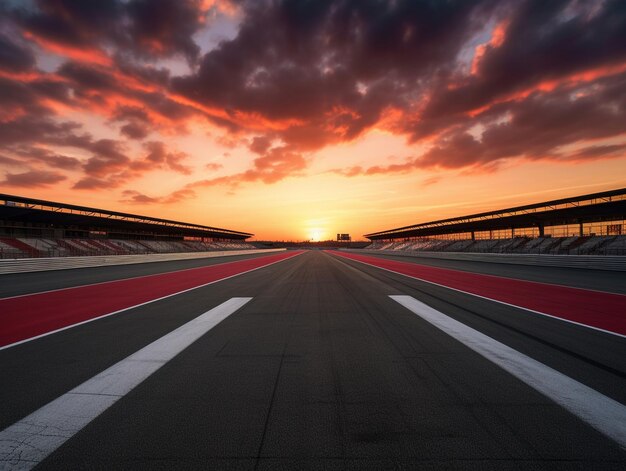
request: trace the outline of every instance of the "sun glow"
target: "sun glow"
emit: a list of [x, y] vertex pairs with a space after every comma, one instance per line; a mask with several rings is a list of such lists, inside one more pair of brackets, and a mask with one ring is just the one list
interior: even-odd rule
[[323, 237], [323, 233], [322, 229], [316, 228], [314, 228], [309, 230], [309, 240], [315, 242], [321, 241]]

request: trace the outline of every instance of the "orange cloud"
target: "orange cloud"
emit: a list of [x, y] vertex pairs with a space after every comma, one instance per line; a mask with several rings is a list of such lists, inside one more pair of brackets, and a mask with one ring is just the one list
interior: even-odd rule
[[506, 35], [506, 31], [509, 25], [509, 20], [504, 20], [496, 25], [493, 30], [490, 38], [488, 42], [476, 46], [474, 55], [471, 66], [471, 75], [477, 75], [479, 63], [489, 48], [496, 48], [502, 45]]
[[111, 66], [113, 63], [112, 59], [102, 50], [95, 48], [81, 48], [55, 42], [43, 38], [29, 31], [24, 31], [23, 35], [25, 38], [34, 42], [42, 48], [50, 52], [79, 61], [106, 66]]
[[0, 78], [4, 78], [21, 82], [31, 82], [45, 78], [53, 78], [58, 79], [61, 81], [60, 77], [57, 77], [53, 74], [44, 74], [36, 71], [28, 72], [12, 72], [5, 70], [0, 70]]
[[205, 13], [213, 8], [217, 9], [219, 12], [229, 16], [236, 16], [239, 12], [239, 8], [232, 2], [228, 0], [202, 0], [200, 7], [201, 12], [201, 19], [203, 19]]
[[561, 78], [542, 81], [533, 86], [517, 92], [503, 96], [485, 105], [467, 112], [467, 116], [474, 117], [482, 113], [497, 104], [506, 102], [523, 100], [535, 92], [550, 92], [561, 86], [573, 86], [581, 83], [594, 81], [600, 78], [616, 75], [626, 71], [626, 63], [619, 64], [595, 68], [580, 72]]

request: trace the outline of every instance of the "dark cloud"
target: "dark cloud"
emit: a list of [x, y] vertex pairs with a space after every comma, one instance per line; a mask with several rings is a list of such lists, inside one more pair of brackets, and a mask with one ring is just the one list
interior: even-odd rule
[[98, 65], [84, 64], [74, 61], [70, 61], [63, 64], [57, 71], [58, 75], [68, 79], [72, 82], [72, 87], [75, 94], [86, 95], [87, 92], [96, 90], [102, 92], [108, 92], [119, 91], [123, 85], [110, 74], [111, 71]]
[[120, 54], [150, 59], [180, 55], [192, 62], [196, 60], [199, 50], [193, 39], [193, 35], [204, 25], [207, 12], [200, 0], [136, 0], [124, 1], [120, 0], [98, 1], [68, 0], [40, 0], [36, 2], [37, 8], [14, 9], [10, 14], [36, 41], [52, 44], [57, 48], [70, 48], [96, 51], [104, 57], [105, 47], [115, 47]]
[[2, 155], [0, 155], [0, 164], [8, 166], [23, 166], [24, 164], [23, 162], [17, 159], [16, 159]]
[[[452, 61], [468, 38], [482, 28], [490, 1], [417, 2], [413, 1], [315, 1], [245, 2], [245, 18], [237, 37], [205, 55], [196, 75], [174, 79], [174, 88], [189, 97], [208, 105], [264, 117], [273, 122], [284, 143], [311, 151], [332, 143], [353, 139], [378, 122], [383, 111], [390, 107], [406, 108], [427, 89], [428, 81], [439, 74], [448, 72], [456, 66]], [[232, 114], [232, 119], [246, 126], [246, 116]]]
[[168, 150], [166, 145], [162, 142], [156, 141], [152, 141], [144, 144], [144, 148], [148, 152], [144, 160], [138, 163], [139, 167], [147, 166], [153, 169], [160, 168], [168, 168], [176, 172], [187, 175], [191, 174], [191, 168], [181, 163], [189, 157], [185, 152], [177, 152]]
[[271, 147], [272, 141], [270, 137], [266, 136], [254, 136], [250, 143], [249, 148], [252, 152], [259, 154], [263, 154]]
[[0, 122], [0, 126], [20, 119], [25, 122], [38, 120], [41, 121], [44, 116], [48, 116], [52, 114], [48, 107], [41, 103], [42, 99], [51, 98], [43, 90], [37, 90], [37, 83], [29, 84], [25, 84], [21, 82], [0, 76], [0, 115], [4, 118]]
[[14, 152], [26, 160], [32, 163], [42, 163], [49, 167], [67, 170], [77, 170], [81, 168], [82, 163], [79, 159], [56, 153], [43, 148], [35, 147], [28, 147], [30, 148], [15, 149]]
[[74, 184], [72, 188], [81, 190], [104, 189], [109, 189], [114, 188], [119, 186], [119, 183], [100, 178], [92, 177], [84, 177], [79, 180]]
[[120, 132], [128, 138], [133, 139], [141, 140], [148, 136], [150, 132], [149, 128], [145, 125], [141, 123], [135, 121], [126, 124], [120, 128]]
[[[487, 171], [494, 171], [502, 161], [513, 158], [565, 160], [590, 160], [624, 155], [625, 144], [591, 145], [578, 150], [566, 151], [562, 148], [565, 144], [578, 143], [624, 135], [626, 131], [626, 73], [621, 75], [597, 81], [594, 86], [594, 94], [584, 94], [582, 89], [560, 89], [550, 92], [536, 92], [524, 100], [498, 104], [491, 113], [485, 113], [484, 119], [476, 121], [483, 126], [481, 133], [473, 132], [474, 121], [463, 126], [456, 127], [442, 134], [424, 154], [406, 159], [403, 163], [365, 168], [335, 169], [334, 172], [346, 176], [369, 175], [406, 172], [419, 168], [443, 168], [447, 169], [478, 168]], [[495, 118], [506, 117], [502, 122]]]
[[122, 193], [124, 198], [120, 201], [124, 203], [139, 204], [151, 204], [160, 202], [159, 198], [150, 197], [137, 191], [133, 190], [126, 190]]
[[[184, 120], [200, 113], [193, 106], [179, 103], [170, 97], [165, 84], [159, 83], [163, 78], [158, 70], [147, 67], [135, 67], [127, 73], [97, 64], [70, 61], [61, 66], [57, 73], [67, 81], [72, 90], [74, 105], [84, 107], [105, 115], [113, 122], [126, 121], [128, 126], [126, 131], [137, 135], [141, 133], [140, 124], [150, 125], [156, 130], [166, 129], [180, 133], [185, 131]], [[119, 104], [129, 102], [137, 103], [137, 105]]]
[[132, 96], [135, 98], [155, 113], [159, 114], [164, 119], [174, 122], [181, 122], [185, 119], [193, 116], [196, 112], [193, 108], [179, 103], [171, 99], [162, 92], [137, 92]]
[[145, 109], [140, 107], [132, 106], [117, 105], [112, 112], [111, 119], [115, 121], [128, 121], [126, 120], [137, 121], [143, 123], [150, 123], [150, 119], [148, 114]]
[[[174, 89], [203, 104], [264, 117], [275, 126], [271, 134], [253, 138], [249, 149], [262, 155], [276, 138], [292, 148], [304, 151], [351, 139], [380, 122], [386, 110], [397, 110], [398, 118], [386, 125], [394, 132], [407, 135], [412, 142], [439, 135], [433, 148], [420, 158], [411, 159], [406, 163], [342, 171], [347, 175], [409, 171], [418, 166], [454, 167], [480, 165], [510, 157], [553, 158], [557, 147], [622, 132], [618, 115], [601, 110], [601, 100], [616, 103], [602, 94], [602, 79], [626, 66], [626, 3], [614, 0], [590, 6], [582, 1], [528, 1], [512, 2], [381, 2], [377, 1], [253, 2], [244, 4], [245, 18], [237, 37], [205, 55], [197, 74], [174, 79]], [[533, 130], [525, 127], [525, 109], [551, 116], [553, 120], [539, 119]], [[569, 104], [564, 95], [586, 86], [587, 99]], [[487, 127], [482, 140], [477, 140], [467, 131], [476, 124]], [[496, 113], [518, 116], [505, 126], [493, 123]], [[560, 132], [561, 122], [555, 116], [561, 116], [568, 132]], [[234, 120], [246, 126], [245, 119], [232, 114]], [[559, 97], [544, 92], [555, 91], [562, 93]]]
[[4, 35], [0, 33], [0, 69], [12, 72], [24, 72], [32, 69], [35, 64], [35, 59], [34, 55], [30, 49], [26, 47], [17, 44]]
[[200, 8], [202, 2], [191, 0], [136, 0], [129, 2], [127, 9], [131, 21], [131, 27], [129, 31], [132, 41], [138, 45], [147, 56], [166, 56], [181, 53], [187, 58], [189, 62], [193, 62], [197, 59], [200, 49], [193, 39], [193, 35], [203, 25], [205, 16]]
[[184, 188], [173, 192], [167, 196], [161, 199], [160, 201], [166, 204], [176, 203], [181, 201], [194, 198], [197, 196], [194, 190], [188, 188]]
[[[142, 155], [130, 155], [128, 140], [143, 140], [151, 133], [185, 134], [189, 120], [202, 115], [223, 131], [214, 138], [222, 145], [247, 148], [257, 155], [247, 172], [202, 181], [196, 185], [233, 185], [257, 181], [271, 183], [305, 172], [312, 151], [357, 138], [375, 126], [406, 137], [409, 143], [428, 144], [427, 151], [398, 163], [334, 169], [337, 174], [351, 176], [413, 171], [418, 168], [493, 169], [508, 159], [554, 159], [566, 161], [623, 156], [620, 138], [625, 132], [626, 1], [587, 2], [579, 0], [439, 0], [242, 0], [237, 2], [241, 21], [237, 33], [202, 55], [194, 39], [206, 23], [208, 3], [197, 0], [112, 0], [108, 2], [73, 0], [40, 0], [31, 7], [4, 8], [5, 20], [18, 35], [0, 34], [0, 144], [9, 156], [36, 165], [82, 171], [77, 188], [115, 188], [158, 168], [189, 174], [186, 154], [169, 149], [159, 141], [146, 142]], [[105, 139], [85, 133], [80, 124], [63, 120], [64, 108], [99, 114], [120, 130], [120, 140]], [[66, 58], [56, 71], [49, 73], [38, 70], [33, 51], [37, 46]], [[54, 146], [79, 148], [86, 154], [78, 166], [75, 158], [53, 151], [43, 156], [15, 154], [28, 146], [34, 149]], [[166, 69], [160, 58], [185, 57], [192, 72]], [[190, 196], [193, 187], [181, 189], [180, 199]], [[613, 138], [609, 144], [588, 141]]]
[[75, 170], [79, 168], [81, 164], [80, 160], [75, 158], [57, 154], [51, 154], [47, 156], [40, 158], [42, 162], [51, 167], [56, 168], [67, 170]]
[[247, 171], [236, 174], [199, 181], [190, 184], [184, 189], [192, 189], [198, 187], [207, 187], [223, 185], [236, 187], [243, 183], [259, 181], [268, 184], [272, 184], [282, 180], [291, 176], [301, 175], [308, 165], [306, 160], [303, 155], [287, 146], [271, 148], [263, 156], [256, 158], [253, 162], [253, 167]]
[[428, 118], [468, 111], [482, 107], [501, 97], [505, 97], [549, 81], [561, 80], [575, 74], [624, 63], [626, 59], [626, 3], [619, 0], [611, 0], [598, 4], [594, 15], [590, 17], [589, 5], [584, 2], [560, 0], [551, 1], [534, 0], [513, 4], [517, 9], [511, 8], [502, 44], [496, 47], [488, 46], [478, 62], [475, 75], [465, 78], [461, 85], [453, 88], [439, 87], [423, 114]]
[[117, 22], [121, 19], [122, 9], [122, 2], [115, 0], [103, 2], [99, 1], [63, 0], [40, 0], [36, 2], [38, 9], [23, 9], [16, 12], [17, 17], [25, 29], [30, 33], [58, 43], [80, 47], [97, 44], [105, 38], [115, 37], [120, 26]]
[[260, 180], [266, 183], [274, 183], [285, 178], [302, 172], [307, 167], [307, 163], [305, 159], [300, 153], [296, 152], [285, 146], [286, 147], [271, 148], [265, 155], [254, 160], [254, 168], [245, 172], [242, 176], [242, 181], [253, 181]]
[[619, 155], [624, 155], [626, 152], [626, 144], [622, 144], [618, 145], [599, 145], [589, 146], [568, 155], [567, 158], [571, 160], [587, 160], [591, 158], [596, 158], [611, 157]]
[[4, 181], [0, 181], [0, 183], [4, 185], [25, 188], [33, 188], [46, 187], [60, 182], [66, 179], [64, 175], [54, 172], [39, 170], [30, 170], [22, 173], [6, 173]]
[[116, 65], [121, 73], [125, 74], [126, 76], [133, 77], [147, 84], [151, 84], [164, 87], [168, 86], [170, 79], [170, 70], [164, 67], [157, 67], [144, 62], [137, 63], [124, 56], [116, 55], [115, 57]]
[[129, 182], [131, 180], [141, 176], [141, 173], [127, 170], [122, 170], [116, 173], [111, 173], [101, 176], [91, 176], [87, 175], [76, 181], [72, 188], [74, 189], [87, 190], [99, 189], [108, 190], [118, 188]]
[[168, 195], [160, 197], [152, 197], [134, 190], [127, 190], [123, 191], [123, 197], [119, 202], [130, 204], [139, 204], [143, 205], [152, 204], [170, 204], [193, 198], [197, 195], [192, 189], [180, 189]]
[[[436, 166], [452, 168], [489, 163], [497, 160], [516, 157], [523, 157], [531, 159], [552, 158], [561, 158], [566, 155], [558, 149], [563, 145], [610, 137], [626, 133], [626, 74], [597, 82], [594, 94], [576, 96], [576, 90], [557, 90], [553, 92], [536, 92], [524, 100], [500, 105], [497, 109], [507, 121], [487, 123], [479, 139], [469, 133], [466, 128], [452, 131], [443, 136], [432, 149], [417, 160], [420, 166]], [[587, 152], [587, 158], [594, 158], [599, 153]]]
[[124, 145], [119, 141], [108, 139], [100, 139], [100, 140], [89, 143], [83, 147], [89, 150], [94, 154], [85, 163], [83, 167], [87, 174], [93, 176], [104, 176], [124, 169], [130, 162], [130, 158], [124, 154]]
[[0, 122], [0, 145], [5, 146], [18, 143], [33, 142], [34, 138], [38, 142], [60, 143], [66, 140], [69, 141], [73, 139], [79, 140], [79, 137], [73, 133], [81, 126], [73, 122], [60, 122], [44, 116], [42, 117], [34, 115], [25, 115], [18, 117], [11, 121]]

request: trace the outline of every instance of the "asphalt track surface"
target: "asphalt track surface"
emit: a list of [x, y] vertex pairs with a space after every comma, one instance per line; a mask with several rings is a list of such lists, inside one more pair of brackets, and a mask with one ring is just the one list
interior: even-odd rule
[[[328, 252], [308, 251], [248, 272], [11, 347], [0, 350], [0, 431], [8, 430], [19, 421], [177, 329], [234, 298], [252, 298], [183, 349], [65, 441], [38, 464], [38, 469], [578, 469], [625, 469], [626, 450], [596, 428], [388, 296], [408, 296], [597, 392], [618, 404], [626, 404], [626, 338], [384, 270]], [[2, 297], [22, 295], [24, 306], [32, 306], [38, 292], [136, 277], [227, 262], [202, 260], [191, 265], [153, 264], [61, 271], [45, 274], [2, 275], [0, 282]], [[626, 284], [623, 273], [482, 264], [473, 268], [461, 263], [457, 269], [502, 276], [502, 292], [518, 290], [511, 278], [589, 289], [602, 311], [603, 291], [612, 299]], [[0, 453], [0, 470], [24, 465], [16, 457], [3, 461]], [[103, 301], [98, 297], [83, 302], [85, 311], [95, 310]], [[64, 312], [64, 300], [59, 298], [49, 312]], [[575, 310], [581, 299], [560, 300]], [[112, 299], [120, 297], [120, 289], [109, 292]], [[625, 312], [607, 312], [620, 320]]]

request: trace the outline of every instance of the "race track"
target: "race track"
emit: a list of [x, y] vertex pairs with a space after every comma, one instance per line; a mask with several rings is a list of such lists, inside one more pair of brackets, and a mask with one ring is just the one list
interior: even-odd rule
[[445, 261], [441, 263], [325, 251], [289, 251], [279, 254], [0, 276], [0, 469], [269, 469], [625, 469], [626, 463], [626, 277], [625, 273]]

